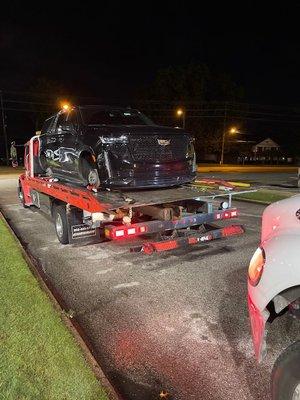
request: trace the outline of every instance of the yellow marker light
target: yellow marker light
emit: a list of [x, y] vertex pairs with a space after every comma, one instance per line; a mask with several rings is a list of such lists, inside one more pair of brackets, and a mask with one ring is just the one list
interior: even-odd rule
[[181, 109], [177, 109], [176, 113], [178, 117], [179, 116], [182, 116], [183, 114], [183, 110]]
[[249, 280], [252, 286], [257, 286], [261, 278], [263, 271], [263, 270], [265, 263], [266, 257], [263, 248], [259, 247], [254, 253], [250, 262], [248, 272]]
[[230, 134], [233, 134], [238, 133], [238, 129], [236, 127], [232, 127], [229, 131]]
[[63, 104], [62, 108], [66, 111], [68, 110], [70, 106], [67, 104]]

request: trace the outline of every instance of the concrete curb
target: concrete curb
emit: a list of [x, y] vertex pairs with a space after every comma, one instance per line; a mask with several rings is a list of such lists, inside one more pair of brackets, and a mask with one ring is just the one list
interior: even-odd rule
[[122, 397], [117, 393], [112, 385], [109, 381], [101, 367], [93, 355], [89, 345], [78, 322], [74, 319], [69, 319], [63, 306], [63, 301], [45, 277], [41, 269], [37, 260], [27, 251], [25, 249], [21, 242], [21, 240], [17, 235], [6, 219], [1, 209], [0, 211], [0, 218], [5, 224], [16, 241], [20, 249], [23, 256], [35, 278], [36, 278], [41, 288], [47, 295], [54, 307], [59, 313], [63, 322], [72, 335], [79, 346], [83, 354], [85, 359], [103, 388], [104, 388], [110, 400], [122, 400]]

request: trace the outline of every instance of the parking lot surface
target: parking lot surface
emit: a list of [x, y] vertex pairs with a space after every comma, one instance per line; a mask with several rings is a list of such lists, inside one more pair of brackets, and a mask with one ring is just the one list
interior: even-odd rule
[[150, 256], [128, 253], [128, 243], [116, 244], [110, 242], [81, 247], [59, 244], [52, 223], [41, 214], [20, 206], [16, 194], [16, 179], [1, 179], [0, 184], [0, 206], [7, 219], [28, 250], [40, 263], [45, 274], [64, 301], [67, 309], [80, 324], [92, 347], [95, 355], [110, 380], [125, 399], [151, 400], [158, 399], [162, 390], [169, 392], [169, 399], [187, 400], [248, 399], [264, 400], [269, 398], [269, 377], [272, 365], [280, 350], [295, 339], [300, 325], [287, 318], [277, 321], [270, 327], [268, 344], [269, 350], [266, 360], [259, 365], [254, 361], [247, 310], [246, 291], [248, 262], [259, 243], [260, 219], [264, 206], [248, 203], [235, 203], [241, 211], [241, 216], [236, 222], [245, 224], [246, 234], [203, 247], [197, 246]]

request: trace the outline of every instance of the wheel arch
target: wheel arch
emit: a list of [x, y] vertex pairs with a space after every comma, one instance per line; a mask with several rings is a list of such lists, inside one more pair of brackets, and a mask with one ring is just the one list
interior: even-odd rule
[[81, 149], [78, 155], [78, 157], [79, 159], [83, 157], [83, 158], [87, 156], [89, 157], [93, 157], [96, 158], [95, 151], [90, 147], [85, 147]]
[[84, 159], [90, 162], [91, 163], [95, 163], [96, 165], [96, 159], [95, 152], [90, 148], [83, 148], [80, 152], [78, 156], [78, 170], [80, 175], [82, 175], [83, 170], [82, 172], [83, 165], [82, 160]]
[[249, 282], [248, 287], [248, 293], [258, 309], [261, 311], [265, 309], [273, 303], [279, 313], [286, 307], [288, 301], [294, 301], [293, 297], [300, 297], [299, 293], [300, 283], [299, 254], [299, 242], [300, 236], [292, 233], [275, 236], [263, 244], [266, 260], [263, 268], [263, 272], [260, 280], [257, 286], [252, 286]]
[[63, 205], [68, 206], [66, 205], [68, 204], [63, 201], [53, 197], [50, 198], [51, 204], [51, 216], [53, 219], [53, 215], [54, 213], [55, 207]]
[[[281, 313], [283, 310], [300, 297], [300, 284], [294, 286], [292, 286], [285, 289], [276, 295], [271, 301], [272, 303], [273, 301], [274, 309], [277, 315]], [[271, 304], [269, 303], [267, 307]]]

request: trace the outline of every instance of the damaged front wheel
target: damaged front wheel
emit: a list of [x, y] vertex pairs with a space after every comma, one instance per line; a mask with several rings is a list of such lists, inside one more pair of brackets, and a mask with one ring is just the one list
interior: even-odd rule
[[81, 160], [81, 173], [82, 177], [85, 182], [85, 184], [90, 185], [96, 188], [100, 187], [100, 180], [98, 172], [95, 164], [90, 161], [89, 159], [83, 158]]

